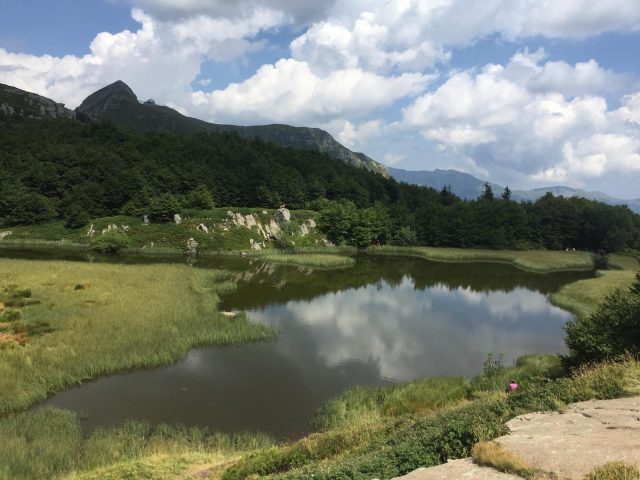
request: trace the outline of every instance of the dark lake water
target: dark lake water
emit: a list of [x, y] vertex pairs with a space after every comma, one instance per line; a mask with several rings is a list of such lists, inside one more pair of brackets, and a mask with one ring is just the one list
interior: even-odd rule
[[[435, 375], [473, 375], [480, 373], [488, 352], [504, 352], [505, 365], [511, 365], [518, 356], [528, 353], [555, 353], [564, 351], [562, 326], [572, 315], [550, 304], [546, 296], [567, 283], [593, 275], [590, 273], [532, 274], [499, 264], [442, 264], [416, 259], [360, 256], [355, 267], [331, 271], [268, 265], [256, 260], [215, 258], [198, 261], [196, 268], [223, 268], [235, 272], [240, 289], [223, 299], [222, 310], [247, 310], [253, 320], [276, 326], [282, 333], [274, 342], [233, 347], [208, 347], [194, 349], [182, 360], [167, 368], [137, 371], [105, 377], [53, 396], [44, 404], [81, 412], [85, 429], [89, 432], [98, 426], [118, 424], [128, 419], [206, 426], [225, 432], [262, 431], [281, 439], [295, 438], [313, 430], [310, 423], [317, 409], [330, 398], [355, 385], [381, 385]], [[116, 257], [117, 262], [181, 261], [176, 259]], [[84, 259], [86, 254], [66, 253], [67, 259]], [[105, 261], [100, 257], [92, 257], [92, 261]]]

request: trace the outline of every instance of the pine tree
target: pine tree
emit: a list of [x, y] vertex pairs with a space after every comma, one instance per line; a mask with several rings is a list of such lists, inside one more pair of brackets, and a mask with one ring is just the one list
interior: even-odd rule
[[494, 196], [492, 187], [491, 186], [488, 182], [485, 182], [484, 187], [484, 191], [481, 197], [482, 200], [490, 201], [494, 201]]
[[512, 192], [508, 186], [506, 186], [501, 196], [502, 199], [506, 201], [510, 201], [511, 200]]

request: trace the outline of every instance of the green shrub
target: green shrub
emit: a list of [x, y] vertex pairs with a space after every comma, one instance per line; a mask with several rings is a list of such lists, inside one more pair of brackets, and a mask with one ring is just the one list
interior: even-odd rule
[[631, 292], [618, 289], [608, 296], [592, 315], [580, 317], [567, 323], [565, 327], [566, 333], [565, 341], [571, 353], [565, 360], [567, 364], [573, 366], [622, 357], [627, 354], [636, 355], [640, 354], [640, 295], [636, 295]]
[[104, 253], [115, 253], [121, 250], [132, 246], [132, 240], [125, 234], [115, 230], [113, 230], [95, 238], [91, 241], [91, 247], [95, 250]]

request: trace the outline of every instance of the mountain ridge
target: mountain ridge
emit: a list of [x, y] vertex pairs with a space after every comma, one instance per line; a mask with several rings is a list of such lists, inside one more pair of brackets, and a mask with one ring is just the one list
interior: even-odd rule
[[[465, 172], [452, 169], [444, 170], [440, 169], [421, 171], [411, 171], [400, 169], [388, 168], [390, 175], [398, 181], [430, 187], [439, 190], [450, 184], [452, 192], [461, 198], [471, 200], [479, 197], [484, 190], [485, 181]], [[558, 196], [571, 197], [580, 197], [592, 200], [596, 200], [611, 205], [626, 205], [636, 213], [640, 213], [640, 199], [619, 199], [598, 191], [590, 191], [564, 186], [551, 186], [547, 187], [541, 187], [529, 190], [512, 190], [512, 199], [519, 201], [534, 201], [548, 193]], [[496, 197], [504, 190], [504, 186], [489, 181]]]
[[88, 96], [76, 110], [79, 118], [88, 118], [95, 121], [107, 120], [142, 133], [162, 129], [166, 129], [188, 134], [206, 131], [235, 133], [245, 139], [252, 140], [256, 138], [282, 146], [297, 149], [308, 149], [315, 150], [350, 164], [373, 171], [387, 177], [389, 176], [386, 167], [360, 152], [354, 152], [340, 144], [327, 132], [319, 128], [299, 127], [282, 124], [243, 126], [210, 123], [196, 118], [186, 116], [169, 107], [155, 104], [151, 99], [141, 103], [131, 88], [123, 82], [119, 80], [108, 85]]

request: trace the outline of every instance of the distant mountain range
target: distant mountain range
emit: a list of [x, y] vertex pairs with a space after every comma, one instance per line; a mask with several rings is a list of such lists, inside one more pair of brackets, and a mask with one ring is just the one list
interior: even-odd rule
[[[453, 193], [462, 199], [474, 199], [479, 197], [484, 190], [485, 181], [477, 178], [470, 174], [451, 169], [447, 170], [437, 169], [433, 171], [409, 171], [400, 169], [388, 168], [390, 175], [395, 179], [402, 182], [430, 187], [440, 191], [445, 185], [450, 185]], [[611, 205], [626, 205], [636, 213], [640, 213], [640, 199], [625, 200], [612, 197], [602, 192], [577, 189], [565, 186], [554, 186], [525, 190], [513, 190], [512, 199], [519, 201], [534, 201], [548, 193], [558, 196], [571, 197], [580, 197], [592, 200], [596, 200]], [[504, 186], [489, 182], [496, 196], [500, 195], [504, 190]]]
[[141, 132], [163, 129], [189, 134], [206, 131], [217, 132], [233, 132], [246, 139], [258, 139], [286, 147], [319, 151], [346, 163], [372, 171], [388, 177], [387, 168], [362, 153], [352, 151], [340, 144], [327, 132], [318, 128], [296, 127], [280, 124], [256, 126], [240, 126], [216, 124], [185, 116], [168, 107], [157, 105], [151, 100], [140, 102], [132, 89], [120, 80], [99, 90], [87, 97], [75, 111], [67, 109], [61, 104], [47, 98], [6, 85], [0, 84], [0, 115], [21, 116], [36, 118], [52, 117], [57, 118], [64, 117], [95, 121], [109, 120], [119, 125]]

